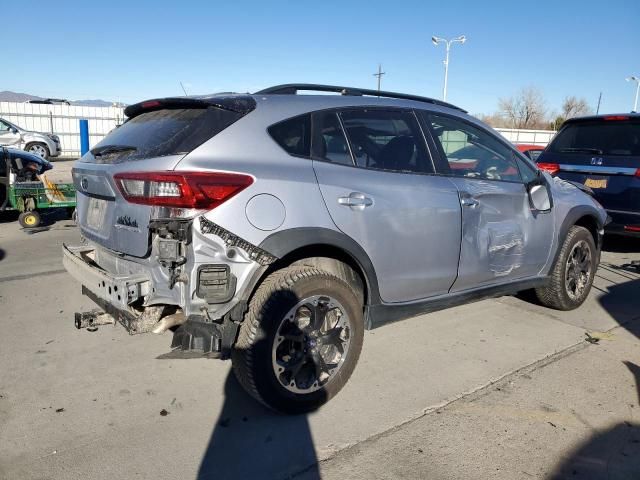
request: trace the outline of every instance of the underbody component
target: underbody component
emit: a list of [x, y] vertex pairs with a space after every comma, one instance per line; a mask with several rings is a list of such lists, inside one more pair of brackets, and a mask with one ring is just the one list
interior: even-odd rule
[[115, 319], [107, 313], [105, 313], [101, 310], [97, 309], [87, 312], [76, 312], [74, 316], [74, 323], [77, 329], [82, 329], [86, 328], [90, 331], [95, 331], [99, 325], [115, 324]]
[[237, 247], [247, 252], [250, 258], [261, 265], [268, 265], [276, 261], [278, 259], [269, 253], [241, 238], [207, 219], [203, 216], [199, 217], [200, 223], [200, 229], [203, 234], [212, 234], [217, 236], [223, 240], [228, 247]]

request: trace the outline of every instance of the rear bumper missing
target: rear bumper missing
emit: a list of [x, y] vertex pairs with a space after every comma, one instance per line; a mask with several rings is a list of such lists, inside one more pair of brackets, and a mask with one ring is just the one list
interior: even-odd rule
[[[76, 247], [63, 245], [63, 265], [73, 278], [82, 283], [82, 292], [107, 313], [111, 315], [131, 333], [142, 333], [141, 320], [150, 321], [147, 314], [137, 315], [132, 311], [130, 305], [140, 299], [148, 295], [152, 287], [149, 278], [143, 275], [114, 275], [102, 269], [93, 261], [94, 249], [88, 246], [80, 246]], [[153, 317], [157, 315], [155, 311]]]

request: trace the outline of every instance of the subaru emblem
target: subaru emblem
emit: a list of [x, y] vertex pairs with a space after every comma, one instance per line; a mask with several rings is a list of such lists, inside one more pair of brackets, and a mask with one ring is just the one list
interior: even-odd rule
[[591, 160], [591, 165], [602, 165], [603, 163], [603, 159], [600, 157], [593, 157]]

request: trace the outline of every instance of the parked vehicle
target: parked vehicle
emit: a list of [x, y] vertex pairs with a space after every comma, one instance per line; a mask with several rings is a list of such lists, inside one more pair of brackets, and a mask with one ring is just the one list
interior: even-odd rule
[[597, 200], [604, 206], [613, 221], [606, 226], [609, 233], [640, 237], [640, 114], [600, 115], [569, 119], [563, 124], [555, 138], [538, 159], [538, 166], [555, 176], [582, 184], [591, 189]]
[[20, 214], [18, 220], [23, 228], [35, 228], [41, 224], [41, 210], [56, 208], [65, 208], [71, 217], [75, 209], [75, 189], [73, 184], [53, 183], [48, 180], [44, 173], [54, 167], [52, 164], [38, 156], [21, 150], [11, 149], [0, 147], [0, 211], [11, 209], [18, 210]]
[[536, 161], [539, 156], [544, 149], [544, 146], [527, 144], [515, 144], [516, 148], [531, 160]]
[[[256, 93], [156, 99], [126, 107], [128, 120], [74, 164], [73, 176], [78, 192], [78, 221], [87, 246], [64, 246], [64, 266], [105, 313], [76, 313], [77, 328], [118, 321], [132, 333], [174, 331], [171, 356], [190, 356], [197, 352], [220, 358], [231, 358], [236, 376], [251, 395], [271, 408], [285, 412], [312, 411], [338, 392], [353, 372], [362, 347], [364, 329], [481, 298], [532, 289], [546, 306], [566, 310], [578, 307], [587, 296], [598, 264], [606, 212], [588, 195], [572, 185], [542, 172], [500, 135], [458, 107], [436, 100], [411, 95], [331, 86], [302, 84], [273, 87]], [[343, 95], [296, 95], [309, 90]]]
[[52, 134], [35, 132], [26, 130], [4, 119], [0, 119], [0, 145], [23, 150], [37, 155], [45, 159], [59, 156], [61, 152], [61, 146], [59, 136]]

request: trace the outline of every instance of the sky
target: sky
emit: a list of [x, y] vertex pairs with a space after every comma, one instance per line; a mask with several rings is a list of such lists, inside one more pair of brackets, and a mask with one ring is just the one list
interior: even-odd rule
[[[635, 87], [624, 78], [640, 74], [640, 0], [434, 1], [280, 1], [193, 1], [99, 0], [40, 2], [23, 0], [2, 5], [3, 44], [0, 89], [66, 99], [101, 99], [131, 103], [145, 99], [182, 94], [181, 81], [190, 95], [227, 91], [247, 92], [283, 83], [305, 82], [376, 88], [375, 72], [380, 63], [386, 73], [382, 80], [382, 89], [442, 98], [445, 47], [431, 44], [432, 35], [450, 38], [465, 34], [468, 42], [452, 45], [449, 71], [448, 100], [476, 114], [496, 112], [499, 98], [515, 95], [522, 87], [535, 86], [543, 92], [549, 112], [558, 111], [566, 95], [585, 97], [594, 110], [602, 91], [601, 113], [631, 111]], [[23, 21], [36, 11], [38, 22]]]

